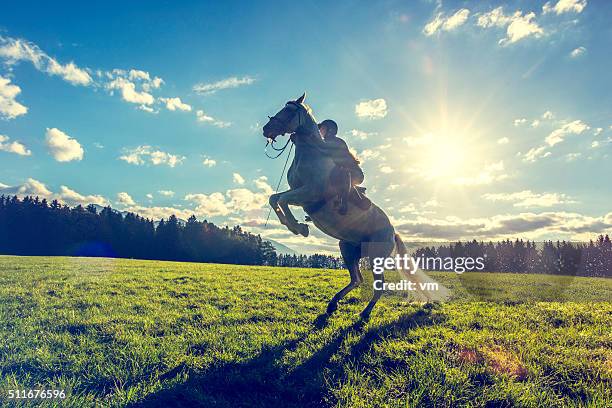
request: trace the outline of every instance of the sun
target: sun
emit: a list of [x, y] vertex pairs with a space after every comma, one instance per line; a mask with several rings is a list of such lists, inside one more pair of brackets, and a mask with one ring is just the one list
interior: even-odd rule
[[427, 176], [433, 178], [450, 177], [461, 173], [468, 163], [465, 142], [461, 137], [444, 132], [432, 133], [428, 136], [429, 142], [423, 149], [422, 164], [422, 168]]
[[420, 176], [428, 180], [435, 179], [450, 179], [463, 173], [470, 163], [467, 140], [463, 135], [446, 131], [433, 131], [418, 137], [409, 137], [404, 140], [415, 149], [418, 153], [414, 155], [409, 167], [418, 172]]

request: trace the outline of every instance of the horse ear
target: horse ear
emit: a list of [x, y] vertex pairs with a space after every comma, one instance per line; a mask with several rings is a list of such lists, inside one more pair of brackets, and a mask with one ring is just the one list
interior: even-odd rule
[[303, 102], [305, 98], [306, 94], [304, 91], [303, 95], [298, 98], [295, 102], [299, 104], [303, 103]]

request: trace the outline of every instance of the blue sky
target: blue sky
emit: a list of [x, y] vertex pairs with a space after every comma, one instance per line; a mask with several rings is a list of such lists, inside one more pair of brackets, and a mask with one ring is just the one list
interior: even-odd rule
[[261, 127], [267, 118], [304, 91], [318, 119], [333, 118], [340, 124], [340, 133], [363, 161], [369, 193], [389, 214], [398, 230], [409, 240], [510, 237], [584, 239], [612, 230], [611, 188], [612, 106], [611, 3], [591, 0], [553, 0], [549, 2], [382, 1], [378, 2], [188, 2], [108, 3], [91, 6], [42, 2], [36, 6], [3, 5], [0, 27], [0, 193], [36, 194], [71, 204], [96, 202], [158, 218], [174, 213], [185, 219], [192, 213], [221, 224], [240, 225], [304, 251], [334, 250], [336, 244], [315, 231], [308, 239], [293, 237], [274, 221], [264, 228], [267, 196], [278, 179], [283, 160], [272, 161], [264, 157]]

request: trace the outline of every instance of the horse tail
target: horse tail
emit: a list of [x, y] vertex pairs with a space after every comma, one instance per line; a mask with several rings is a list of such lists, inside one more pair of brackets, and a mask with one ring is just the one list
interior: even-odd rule
[[[434, 301], [438, 301], [447, 300], [450, 296], [450, 291], [445, 287], [431, 278], [421, 269], [417, 267], [415, 271], [408, 269], [408, 270], [401, 268], [399, 271], [403, 278], [416, 283], [416, 289], [414, 293], [417, 300]], [[396, 250], [396, 253], [402, 257], [402, 258], [409, 253], [401, 237], [398, 233], [395, 233], [394, 238]], [[421, 289], [424, 287], [429, 287], [428, 284], [437, 284], [437, 290], [433, 290]]]
[[407, 249], [401, 237], [398, 233], [394, 233], [394, 238], [396, 247], [396, 251], [399, 255], [403, 256], [403, 255], [407, 254]]

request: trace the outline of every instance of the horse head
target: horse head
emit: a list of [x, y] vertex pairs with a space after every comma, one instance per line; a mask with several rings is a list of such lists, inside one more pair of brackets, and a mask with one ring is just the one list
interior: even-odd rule
[[303, 104], [305, 97], [305, 93], [295, 100], [287, 102], [283, 108], [273, 116], [269, 117], [269, 121], [263, 126], [263, 136], [268, 139], [274, 140], [281, 135], [294, 133], [301, 126], [316, 124], [310, 113], [308, 108]]

